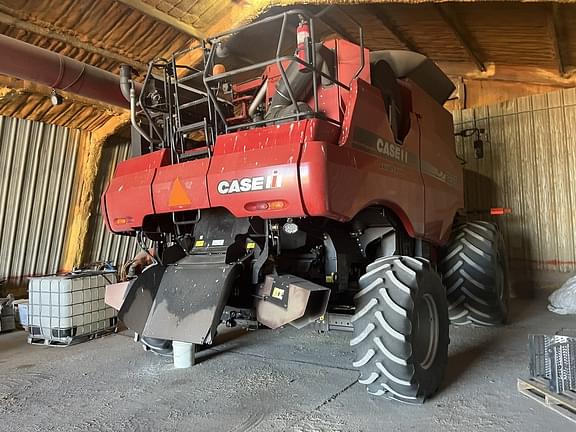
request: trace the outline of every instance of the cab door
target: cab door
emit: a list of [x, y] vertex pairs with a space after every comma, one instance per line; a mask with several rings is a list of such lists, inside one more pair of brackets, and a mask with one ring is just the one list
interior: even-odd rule
[[451, 226], [457, 211], [464, 207], [462, 170], [461, 164], [456, 155], [452, 115], [415, 84], [410, 83], [414, 112], [418, 120], [420, 132], [420, 169], [424, 186], [424, 204], [425, 238], [435, 243], [443, 243], [448, 239]]

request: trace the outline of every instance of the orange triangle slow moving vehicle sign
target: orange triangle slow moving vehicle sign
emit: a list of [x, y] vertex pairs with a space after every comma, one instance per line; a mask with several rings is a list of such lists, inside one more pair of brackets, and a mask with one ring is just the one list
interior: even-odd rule
[[176, 177], [172, 184], [169, 196], [168, 203], [168, 207], [174, 207], [185, 206], [191, 204], [191, 201], [186, 191], [179, 178], [180, 177]]

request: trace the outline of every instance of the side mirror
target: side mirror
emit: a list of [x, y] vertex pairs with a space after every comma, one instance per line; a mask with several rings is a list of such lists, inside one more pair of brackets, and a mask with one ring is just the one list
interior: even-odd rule
[[473, 145], [474, 151], [474, 155], [476, 159], [483, 159], [484, 155], [484, 142], [480, 139], [478, 139], [474, 141]]
[[[485, 129], [479, 128], [473, 127], [475, 128], [470, 128], [462, 130], [458, 132], [455, 132], [454, 136], [459, 136], [465, 138], [475, 136], [476, 139], [473, 142], [474, 155], [475, 159], [483, 159], [484, 155], [484, 143], [480, 136], [485, 133]], [[464, 164], [466, 161], [459, 157], [459, 158]]]

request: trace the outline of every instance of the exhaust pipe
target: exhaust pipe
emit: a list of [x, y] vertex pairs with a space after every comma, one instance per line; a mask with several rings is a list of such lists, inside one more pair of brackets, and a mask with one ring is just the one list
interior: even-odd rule
[[329, 299], [330, 289], [293, 275], [282, 275], [280, 276], [267, 276], [264, 283], [261, 287], [256, 305], [257, 318], [259, 322], [273, 329], [289, 324], [299, 329], [317, 320], [325, 314]]

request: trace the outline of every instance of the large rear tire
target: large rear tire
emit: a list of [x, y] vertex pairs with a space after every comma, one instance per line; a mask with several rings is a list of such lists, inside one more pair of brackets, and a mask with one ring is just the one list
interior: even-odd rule
[[378, 259], [367, 267], [367, 272], [359, 280], [360, 291], [355, 296], [356, 312], [352, 319], [354, 331], [350, 344], [355, 350], [356, 360], [352, 365], [361, 371], [359, 382], [366, 385], [369, 393], [413, 404], [422, 402], [436, 392], [442, 381], [447, 361], [447, 351], [449, 342], [446, 293], [439, 277], [428, 262], [409, 257], [392, 256]]
[[447, 292], [449, 307], [449, 315], [451, 323], [457, 325], [495, 326], [504, 324], [507, 320], [509, 309], [509, 286], [505, 250], [502, 235], [496, 225], [485, 221], [474, 221], [461, 224], [454, 229], [452, 236], [440, 265]]

